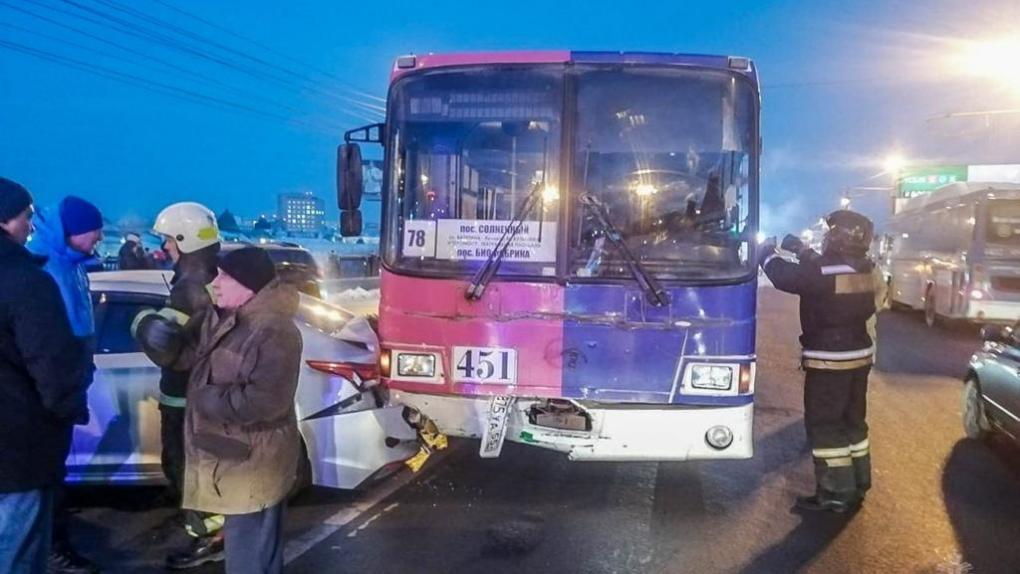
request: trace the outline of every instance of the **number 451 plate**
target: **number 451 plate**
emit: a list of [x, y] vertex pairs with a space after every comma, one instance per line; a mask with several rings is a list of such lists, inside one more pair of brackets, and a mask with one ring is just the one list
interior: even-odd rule
[[517, 360], [516, 349], [499, 348], [453, 347], [454, 378], [456, 382], [511, 385], [517, 382]]

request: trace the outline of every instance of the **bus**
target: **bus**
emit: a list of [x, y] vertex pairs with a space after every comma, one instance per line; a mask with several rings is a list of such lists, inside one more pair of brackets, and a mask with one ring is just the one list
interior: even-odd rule
[[338, 195], [343, 235], [360, 233], [361, 143], [381, 143], [383, 164], [379, 370], [392, 399], [405, 404], [413, 420], [427, 420], [446, 435], [480, 439], [479, 456], [496, 458], [506, 440], [563, 452], [572, 460], [632, 461], [747, 458], [752, 456], [756, 309], [760, 91], [754, 63], [745, 57], [639, 53], [549, 51], [404, 56], [396, 60], [389, 87], [385, 122], [349, 131], [338, 151]]
[[910, 199], [891, 220], [882, 242], [882, 258], [890, 285], [889, 296], [891, 305], [897, 308], [910, 308], [924, 311], [926, 324], [934, 327], [941, 319], [983, 323], [1015, 323], [1020, 316], [1020, 185], [1012, 183], [957, 182], [942, 187], [927, 195]]

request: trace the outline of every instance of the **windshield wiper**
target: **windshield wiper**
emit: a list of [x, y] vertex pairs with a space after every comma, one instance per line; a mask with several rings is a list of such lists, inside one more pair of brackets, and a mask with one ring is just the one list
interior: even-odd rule
[[482, 266], [474, 275], [465, 292], [466, 300], [477, 300], [481, 298], [488, 284], [496, 273], [511, 244], [523, 227], [523, 222], [541, 196], [541, 192], [544, 186], [539, 180], [524, 200], [520, 211], [504, 231], [496, 245]]
[[599, 199], [589, 193], [581, 193], [579, 202], [591, 211], [602, 232], [617, 248], [625, 262], [630, 272], [650, 302], [657, 306], [663, 306], [669, 303], [668, 294], [657, 281], [631, 252], [624, 241], [620, 232], [612, 222], [604, 205]]

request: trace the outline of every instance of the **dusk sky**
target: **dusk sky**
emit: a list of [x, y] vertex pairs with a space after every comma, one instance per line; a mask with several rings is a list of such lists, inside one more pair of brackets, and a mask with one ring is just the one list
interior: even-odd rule
[[[868, 178], [882, 171], [882, 157], [895, 149], [912, 161], [954, 160], [979, 163], [1020, 162], [1016, 120], [1000, 119], [979, 133], [955, 120], [931, 119], [948, 113], [1020, 107], [1020, 82], [965, 74], [951, 58], [965, 42], [1014, 32], [1020, 17], [1018, 0], [914, 2], [910, 1], [809, 2], [781, 1], [679, 2], [531, 1], [479, 4], [460, 2], [310, 2], [151, 0], [0, 0], [0, 174], [24, 183], [43, 205], [71, 193], [92, 199], [114, 220], [129, 214], [148, 217], [172, 201], [193, 200], [248, 216], [273, 211], [279, 191], [310, 191], [332, 202], [335, 148], [344, 130], [365, 123], [385, 93], [392, 59], [406, 53], [531, 49], [632, 50], [747, 55], [758, 62], [763, 88], [763, 197], [765, 231], [779, 234], [797, 229], [838, 205], [840, 187], [889, 185], [888, 177]], [[54, 63], [53, 58], [165, 90], [169, 86], [243, 107], [244, 111], [203, 104]], [[888, 200], [876, 192], [856, 204], [881, 219]], [[173, 34], [175, 29], [213, 40], [231, 52]], [[114, 30], [104, 14], [123, 20], [136, 35]], [[173, 49], [154, 41], [165, 34], [193, 52]], [[261, 73], [257, 78], [219, 62], [217, 58]]]

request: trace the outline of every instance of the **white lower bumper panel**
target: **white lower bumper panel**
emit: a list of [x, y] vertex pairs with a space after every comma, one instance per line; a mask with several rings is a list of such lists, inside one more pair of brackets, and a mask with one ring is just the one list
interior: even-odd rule
[[[528, 419], [527, 412], [532, 405], [542, 401], [537, 399], [517, 398], [507, 422], [506, 440], [564, 452], [571, 461], [673, 461], [715, 459], [745, 459], [753, 456], [753, 404], [735, 407], [684, 407], [645, 405], [614, 405], [608, 409], [595, 405], [586, 408], [592, 422], [592, 431], [568, 431], [534, 425]], [[393, 391], [391, 400], [417, 409], [435, 422], [440, 431], [451, 436], [481, 438], [484, 424], [488, 417], [489, 398], [433, 395]], [[706, 440], [706, 433], [714, 426], [726, 426], [734, 435], [731, 444], [723, 449], [712, 448]]]
[[991, 322], [1014, 323], [1020, 315], [1020, 302], [1002, 301], [970, 301], [966, 318], [980, 322], [986, 321]]

